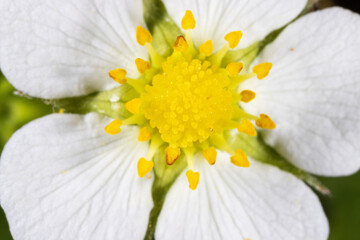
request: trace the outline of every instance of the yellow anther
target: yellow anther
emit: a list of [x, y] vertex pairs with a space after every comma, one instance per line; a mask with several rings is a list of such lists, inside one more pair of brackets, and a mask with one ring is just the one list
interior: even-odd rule
[[268, 62], [264, 63], [262, 63], [257, 65], [252, 68], [253, 72], [258, 76], [256, 77], [260, 80], [265, 78], [269, 73], [272, 67], [272, 63]]
[[257, 134], [257, 133], [253, 124], [247, 119], [242, 119], [241, 123], [237, 125], [237, 127], [238, 131], [246, 134], [250, 136], [256, 136]]
[[144, 60], [140, 58], [137, 58], [135, 61], [136, 67], [137, 65], [137, 69], [141, 74], [145, 73], [146, 70], [150, 69], [150, 64], [149, 62]]
[[141, 128], [139, 133], [138, 140], [138, 141], [142, 142], [150, 140], [152, 137], [152, 132], [147, 128], [149, 127], [144, 127], [142, 128]]
[[243, 90], [240, 94], [241, 99], [239, 99], [243, 102], [247, 103], [254, 99], [256, 97], [256, 93], [250, 90]]
[[115, 119], [117, 120], [113, 120], [110, 124], [105, 127], [105, 132], [109, 134], [113, 135], [117, 134], [121, 132], [121, 128], [120, 128], [122, 124], [122, 121], [119, 119]]
[[209, 40], [207, 41], [203, 44], [201, 45], [199, 49], [200, 53], [202, 53], [206, 56], [210, 56], [212, 54], [213, 50], [213, 45], [212, 40]]
[[154, 165], [154, 162], [152, 161], [148, 161], [144, 158], [140, 158], [137, 164], [137, 168], [139, 177], [143, 178], [144, 177], [151, 171]]
[[238, 63], [231, 63], [227, 65], [226, 69], [228, 72], [230, 77], [236, 77], [240, 72], [243, 68], [244, 64], [240, 62]]
[[150, 32], [144, 28], [140, 26], [138, 26], [136, 30], [136, 38], [139, 45], [143, 46], [147, 43], [151, 43], [152, 41], [152, 36]]
[[192, 170], [188, 170], [186, 173], [187, 178], [189, 183], [189, 188], [193, 190], [195, 190], [197, 188], [199, 181], [200, 173], [198, 172], [193, 172]]
[[193, 29], [195, 28], [196, 24], [196, 22], [192, 12], [189, 10], [187, 10], [181, 22], [181, 25], [184, 30]]
[[174, 50], [177, 51], [185, 53], [188, 50], [189, 46], [186, 40], [183, 36], [178, 36], [174, 45]]
[[239, 43], [242, 36], [242, 32], [240, 31], [233, 31], [235, 32], [231, 32], [226, 35], [224, 39], [229, 43], [229, 47], [232, 48], [233, 48], [237, 47]]
[[126, 70], [122, 69], [115, 69], [110, 71], [109, 70], [109, 75], [112, 79], [121, 84], [127, 83], [126, 82], [126, 74], [127, 74]]
[[261, 128], [270, 129], [274, 129], [276, 128], [276, 124], [273, 121], [268, 115], [264, 114], [260, 114], [260, 118], [256, 120], [256, 125]]
[[211, 148], [205, 149], [203, 151], [203, 155], [206, 160], [207, 160], [210, 165], [214, 165], [216, 161], [217, 153], [216, 149], [213, 147], [209, 147]]
[[131, 100], [125, 104], [125, 108], [130, 112], [134, 114], [137, 114], [139, 111], [140, 110], [140, 106], [142, 102], [140, 98], [135, 98]]
[[166, 161], [168, 165], [170, 165], [174, 164], [176, 160], [177, 160], [181, 153], [180, 148], [176, 148], [174, 147], [168, 146], [165, 151], [166, 157]]
[[242, 150], [238, 149], [235, 151], [235, 155], [230, 158], [232, 164], [237, 165], [235, 166], [247, 168], [250, 167], [250, 163], [246, 155]]
[[65, 109], [64, 108], [60, 108], [58, 112], [59, 114], [63, 114], [65, 111]]

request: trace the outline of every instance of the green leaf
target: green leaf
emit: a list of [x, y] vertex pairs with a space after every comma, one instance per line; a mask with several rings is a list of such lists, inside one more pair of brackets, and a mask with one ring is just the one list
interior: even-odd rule
[[310, 12], [313, 8], [316, 2], [315, 0], [309, 0], [302, 12], [294, 19], [282, 27], [275, 30], [270, 33], [262, 40], [254, 43], [246, 48], [233, 51], [228, 51], [223, 60], [221, 65], [224, 66], [232, 62], [237, 62], [242, 61], [247, 68], [249, 68], [251, 64], [255, 59], [264, 49], [268, 45], [273, 42], [286, 27], [304, 15]]
[[53, 105], [55, 111], [60, 111], [61, 108], [66, 112], [72, 113], [85, 114], [90, 112], [94, 112], [102, 114], [109, 117], [114, 118], [124, 119], [130, 117], [131, 114], [125, 109], [125, 103], [138, 96], [138, 94], [129, 84], [125, 84], [118, 87], [107, 91], [95, 93], [85, 96], [70, 98], [48, 100], [47, 103]]
[[325, 195], [330, 194], [330, 191], [319, 181], [315, 177], [291, 164], [291, 163], [264, 142], [261, 136], [251, 137], [245, 134], [241, 133], [233, 135], [228, 132], [226, 138], [230, 146], [234, 149], [241, 149], [249, 156], [253, 159], [264, 163], [276, 166], [281, 169], [294, 175], [303, 180], [308, 184], [321, 193]]
[[157, 221], [164, 203], [166, 195], [173, 184], [177, 178], [182, 172], [186, 166], [186, 160], [184, 154], [182, 153], [175, 163], [171, 166], [167, 165], [165, 157], [165, 145], [159, 149], [157, 153], [153, 159], [154, 163], [154, 167], [155, 179], [152, 188], [152, 196], [154, 205], [150, 213], [149, 221], [147, 231], [144, 240], [150, 240], [155, 239], [154, 237]]
[[143, 0], [144, 12], [144, 18], [147, 26], [153, 37], [153, 40], [152, 44], [155, 49], [159, 54], [163, 56], [168, 55], [172, 52], [175, 41], [178, 36], [183, 35], [180, 29], [172, 19], [169, 15], [162, 1], [160, 0]]

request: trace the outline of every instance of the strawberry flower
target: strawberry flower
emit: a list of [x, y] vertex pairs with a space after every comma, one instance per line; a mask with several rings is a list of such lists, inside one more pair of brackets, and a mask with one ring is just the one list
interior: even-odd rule
[[317, 197], [303, 181], [321, 191], [326, 191], [309, 173], [328, 176], [348, 175], [358, 170], [360, 165], [360, 149], [356, 143], [359, 139], [359, 69], [359, 16], [341, 8], [333, 8], [306, 14], [311, 3], [304, 0], [237, 1], [199, 0], [103, 1], [91, 0], [69, 1], [35, 0], [31, 1], [5, 0], [0, 3], [3, 20], [0, 25], [0, 66], [9, 81], [20, 91], [30, 96], [45, 99], [60, 111], [32, 122], [15, 133], [5, 147], [0, 160], [0, 199], [15, 239], [297, 239], [327, 239], [329, 230], [327, 220]]

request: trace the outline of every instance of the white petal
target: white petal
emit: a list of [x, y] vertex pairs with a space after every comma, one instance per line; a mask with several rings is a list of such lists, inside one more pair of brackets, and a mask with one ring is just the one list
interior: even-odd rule
[[147, 144], [138, 142], [137, 137], [139, 130], [135, 127], [123, 127], [123, 131], [119, 135], [111, 136], [104, 133], [104, 127], [110, 120], [94, 114], [84, 115], [51, 115], [32, 122], [16, 132], [6, 146], [1, 158], [0, 173], [0, 188], [1, 204], [5, 211], [9, 222], [12, 234], [15, 239], [37, 239], [41, 240], [76, 239], [82, 240], [99, 239], [141, 239], [145, 234], [149, 213], [152, 207], [151, 190], [152, 180], [147, 178], [142, 179], [137, 176], [137, 160], [147, 153]]
[[101, 0], [65, 0], [61, 1], [43, 0], [1, 0], [0, 5], [0, 13], [2, 17], [0, 24], [0, 59], [1, 69], [12, 84], [18, 89], [33, 96], [45, 98], [57, 98], [81, 95], [115, 86], [115, 82], [108, 77], [108, 71], [117, 68], [125, 68], [131, 77], [137, 77], [137, 70], [134, 62], [137, 57], [147, 58], [146, 49], [137, 44], [135, 34], [137, 25], [145, 26], [143, 21], [141, 0], [130, 1], [126, 0], [110, 0], [105, 2]]
[[270, 32], [284, 25], [296, 17], [305, 6], [307, 0], [249, 0], [245, 1], [233, 0], [163, 0], [169, 13], [174, 19], [177, 24], [181, 27], [181, 22], [186, 10], [191, 10], [196, 20], [196, 27], [193, 33], [193, 39], [196, 45], [199, 46], [209, 39], [213, 40], [214, 50], [217, 50], [226, 44], [224, 37], [228, 32], [240, 30], [244, 33], [239, 47], [245, 47], [255, 42], [263, 39]]
[[190, 190], [184, 172], [170, 189], [159, 218], [156, 233], [156, 240], [172, 239], [177, 240], [194, 239], [198, 240], [227, 239], [243, 240], [247, 239], [256, 240], [272, 240], [276, 239], [297, 240], [309, 239], [324, 240], [328, 237], [328, 224], [317, 196], [301, 181], [293, 176], [274, 167], [251, 161], [251, 166], [247, 169], [239, 168], [231, 164], [228, 155], [220, 153], [217, 162], [214, 166], [209, 166], [203, 159], [199, 159], [195, 169], [200, 172], [200, 183], [196, 191]]
[[245, 84], [244, 88], [253, 89], [257, 94], [257, 98], [249, 104], [243, 104], [244, 108], [250, 112], [255, 114], [263, 112], [269, 115], [277, 124], [277, 129], [264, 133], [266, 142], [275, 148], [281, 154], [299, 167], [316, 174], [327, 175], [341, 175], [355, 173], [360, 167], [360, 71], [360, 16], [340, 8], [333, 8], [307, 15], [287, 28], [272, 45], [268, 46], [257, 62], [272, 61], [274, 65], [269, 77], [261, 81], [255, 79]]

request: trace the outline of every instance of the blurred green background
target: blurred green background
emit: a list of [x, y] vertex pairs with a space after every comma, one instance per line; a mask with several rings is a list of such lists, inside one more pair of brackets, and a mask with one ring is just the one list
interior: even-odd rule
[[[356, 174], [348, 177], [336, 178], [319, 178], [332, 191], [332, 196], [319, 196], [322, 202], [330, 224], [330, 240], [360, 240], [360, 171]], [[43, 116], [52, 112], [51, 107], [46, 105], [39, 100], [29, 99], [15, 95], [15, 90], [0, 73], [0, 153], [6, 142], [13, 133], [19, 128], [28, 122], [39, 117]], [[10, 240], [12, 239], [4, 212], [0, 209], [0, 240]], [[359, 1], [349, 0], [338, 0], [337, 4], [351, 9], [358, 12], [360, 11], [360, 5]], [[325, 0], [319, 2], [320, 8], [331, 5], [331, 1]]]

